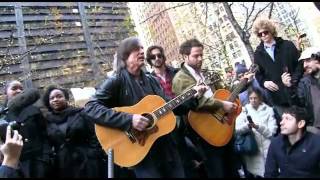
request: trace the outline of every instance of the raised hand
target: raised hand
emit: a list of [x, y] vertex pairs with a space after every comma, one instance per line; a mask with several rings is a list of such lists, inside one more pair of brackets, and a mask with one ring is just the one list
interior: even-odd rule
[[23, 146], [23, 142], [22, 137], [18, 132], [19, 131], [15, 130], [13, 132], [13, 137], [12, 134], [12, 130], [10, 125], [8, 125], [7, 128], [6, 135], [6, 139], [4, 144], [0, 147], [0, 151], [1, 151], [4, 157], [2, 165], [5, 165], [13, 168], [17, 168], [21, 152]]
[[291, 75], [288, 73], [286, 72], [282, 74], [281, 77], [282, 81], [285, 86], [290, 87], [292, 86], [291, 81]]

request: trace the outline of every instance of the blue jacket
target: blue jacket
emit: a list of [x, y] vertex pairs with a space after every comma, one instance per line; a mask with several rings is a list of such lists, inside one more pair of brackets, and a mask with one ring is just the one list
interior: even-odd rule
[[19, 171], [15, 169], [4, 165], [1, 165], [0, 168], [0, 178], [19, 178], [21, 177], [18, 172]]
[[295, 145], [290, 145], [287, 136], [280, 135], [272, 139], [268, 152], [265, 169], [264, 177], [276, 177], [287, 178], [291, 177], [298, 178], [320, 178], [320, 136], [313, 134], [309, 132], [306, 132], [301, 139], [294, 144]]

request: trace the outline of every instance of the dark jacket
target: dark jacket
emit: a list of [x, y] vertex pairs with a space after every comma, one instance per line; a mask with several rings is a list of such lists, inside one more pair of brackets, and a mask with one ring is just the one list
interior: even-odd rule
[[7, 166], [1, 165], [0, 168], [0, 178], [21, 178], [21, 177], [17, 169], [12, 168]]
[[317, 97], [312, 97], [311, 91], [310, 89], [311, 85], [314, 85], [319, 87], [320, 90], [320, 84], [319, 84], [317, 79], [311, 75], [307, 75], [301, 79], [297, 87], [294, 87], [290, 89], [291, 98], [293, 103], [299, 106], [305, 107], [308, 112], [309, 115], [311, 116], [310, 125], [312, 125], [314, 121], [313, 104], [312, 100]]
[[272, 81], [279, 86], [279, 91], [274, 92], [267, 90], [271, 97], [274, 105], [283, 105], [288, 106], [290, 103], [290, 98], [288, 95], [288, 88], [282, 83], [281, 76], [285, 71], [289, 72], [292, 76], [292, 80], [293, 84], [297, 84], [300, 78], [302, 77], [303, 71], [302, 63], [298, 64], [298, 58], [300, 57], [300, 53], [295, 46], [291, 41], [285, 40], [277, 36], [275, 39], [276, 42], [274, 56], [275, 60], [274, 62], [264, 48], [264, 43], [262, 42], [258, 45], [254, 54], [254, 61], [259, 67], [259, 69], [255, 76], [259, 83], [261, 87], [264, 87], [264, 81]]
[[46, 127], [46, 121], [41, 112], [39, 108], [32, 105], [25, 107], [18, 115], [12, 113], [8, 113], [5, 118], [8, 122], [12, 121], [16, 121], [20, 125], [19, 132], [22, 136], [24, 141], [24, 145], [21, 154], [20, 159], [20, 163], [19, 165], [23, 173], [23, 177], [45, 177], [48, 175], [50, 166], [50, 157], [49, 159], [50, 152], [50, 148], [48, 143]]
[[61, 112], [57, 113], [49, 113], [47, 117], [48, 121], [48, 128], [49, 142], [54, 146], [55, 160], [55, 169], [56, 167], [55, 175], [58, 177], [98, 177], [102, 178], [105, 177], [106, 164], [104, 164], [104, 153], [95, 135], [94, 125], [90, 119], [83, 113], [81, 108], [68, 107], [68, 108]]
[[320, 136], [307, 132], [306, 131], [302, 138], [293, 145], [291, 146], [288, 140], [287, 136], [280, 135], [272, 139], [268, 152], [265, 169], [265, 173], [264, 177], [268, 178], [272, 177], [293, 178], [320, 178]]

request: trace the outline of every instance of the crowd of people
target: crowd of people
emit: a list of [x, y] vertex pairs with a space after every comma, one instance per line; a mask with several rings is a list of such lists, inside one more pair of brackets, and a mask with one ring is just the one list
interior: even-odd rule
[[[154, 178], [168, 177], [185, 178], [196, 177], [219, 178], [243, 176], [252, 178], [271, 177], [320, 177], [320, 113], [320, 104], [316, 99], [320, 94], [320, 48], [312, 47], [301, 50], [292, 42], [278, 37], [275, 25], [269, 19], [259, 19], [253, 24], [254, 33], [261, 41], [254, 53], [254, 62], [259, 70], [253, 74], [243, 63], [236, 63], [235, 85], [229, 89], [237, 88], [237, 83], [247, 82], [239, 94], [240, 104], [220, 99], [214, 97], [216, 90], [222, 88], [221, 83], [205, 84], [205, 77], [202, 70], [204, 46], [198, 39], [188, 39], [180, 45], [179, 52], [183, 60], [180, 69], [171, 67], [167, 62], [163, 47], [154, 45], [147, 48], [146, 55], [141, 41], [134, 36], [122, 40], [115, 55], [115, 72], [96, 87], [96, 92], [84, 107], [73, 107], [69, 102], [69, 93], [66, 89], [56, 86], [47, 87], [42, 97], [42, 108], [31, 103], [18, 112], [8, 109], [8, 103], [24, 90], [22, 83], [16, 80], [8, 82], [5, 88], [6, 101], [1, 111], [1, 118], [9, 123], [14, 121], [19, 124], [19, 130], [13, 130], [8, 124], [5, 138], [1, 137], [2, 143], [0, 150], [3, 156], [0, 171], [0, 177], [95, 177], [102, 178], [107, 177], [107, 156], [95, 133], [94, 124], [112, 128], [125, 132], [132, 132], [139, 134], [149, 131], [152, 124], [149, 118], [142, 114], [117, 111], [115, 107], [128, 107], [136, 104], [148, 95], [158, 95], [167, 102], [180, 96], [193, 89], [194, 95], [172, 110], [177, 121], [173, 131], [158, 138], [142, 161], [131, 167], [123, 167], [115, 165], [115, 177]], [[192, 111], [212, 114], [220, 110], [229, 115], [236, 112], [241, 106], [242, 110], [235, 120], [234, 127], [234, 134], [244, 134], [251, 129], [257, 142], [258, 152], [254, 154], [236, 154], [233, 149], [234, 137], [224, 146], [216, 146], [209, 143], [188, 123], [188, 113]], [[145, 61], [153, 68], [151, 72], [144, 71]], [[247, 120], [249, 115], [253, 121]], [[126, 153], [131, 154], [130, 148]]]

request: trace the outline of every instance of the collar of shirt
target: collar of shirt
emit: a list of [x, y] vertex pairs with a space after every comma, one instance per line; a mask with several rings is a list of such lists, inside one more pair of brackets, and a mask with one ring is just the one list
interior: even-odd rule
[[201, 72], [197, 73], [192, 67], [185, 63], [186, 64], [184, 64], [186, 68], [196, 80], [198, 82], [200, 80], [204, 80], [204, 77]]
[[[200, 81], [198, 80], [204, 81], [205, 79], [201, 72], [197, 73], [192, 67], [185, 63], [184, 65], [186, 68], [191, 74], [195, 79], [198, 83]], [[208, 89], [204, 94], [203, 96], [207, 98], [211, 98], [213, 95], [213, 93], [210, 87], [208, 87]]]
[[276, 43], [274, 39], [271, 44], [268, 44], [264, 43], [264, 47], [265, 49], [275, 47]]

